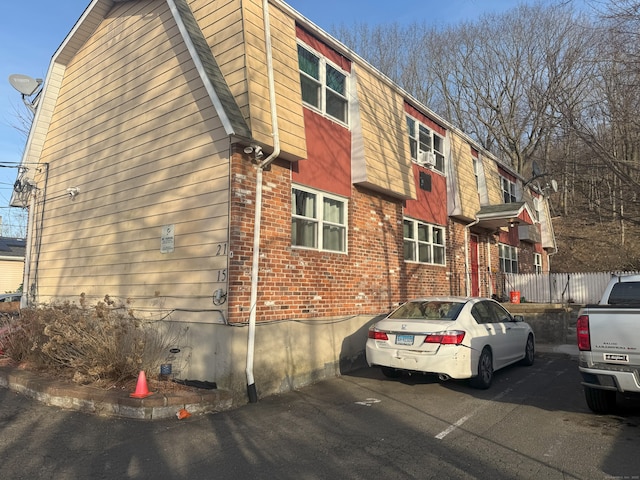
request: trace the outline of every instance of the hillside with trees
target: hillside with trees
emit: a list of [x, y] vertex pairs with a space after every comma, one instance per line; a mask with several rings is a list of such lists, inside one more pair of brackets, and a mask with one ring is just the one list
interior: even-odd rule
[[[337, 27], [333, 34], [421, 102], [457, 126], [550, 197], [559, 251], [552, 256], [551, 271], [559, 272], [640, 269], [640, 209], [638, 196], [640, 189], [640, 0], [587, 0], [586, 6], [568, 1], [523, 4], [506, 13], [480, 16], [475, 22], [455, 25], [417, 24], [408, 25], [388, 24], [371, 27], [365, 24]], [[560, 188], [555, 193], [547, 187], [553, 178]]]

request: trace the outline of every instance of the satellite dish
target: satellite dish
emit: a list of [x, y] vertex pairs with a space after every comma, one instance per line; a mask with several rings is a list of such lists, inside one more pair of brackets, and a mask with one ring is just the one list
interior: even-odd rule
[[13, 74], [9, 76], [9, 83], [18, 91], [23, 95], [30, 96], [34, 94], [38, 88], [42, 83], [42, 79], [35, 79], [26, 75], [18, 74]]

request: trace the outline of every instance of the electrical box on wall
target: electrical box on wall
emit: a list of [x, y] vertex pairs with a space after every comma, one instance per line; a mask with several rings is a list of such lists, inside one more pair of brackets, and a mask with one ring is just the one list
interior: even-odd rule
[[419, 177], [419, 181], [420, 189], [430, 192], [432, 188], [431, 183], [431, 175], [425, 172], [420, 172]]

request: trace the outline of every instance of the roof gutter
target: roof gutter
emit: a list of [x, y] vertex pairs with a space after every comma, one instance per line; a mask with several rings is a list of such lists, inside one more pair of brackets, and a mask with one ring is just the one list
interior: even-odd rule
[[25, 258], [24, 256], [0, 256], [0, 261], [20, 261], [24, 262]]
[[273, 133], [274, 151], [257, 165], [253, 250], [251, 278], [250, 313], [248, 331], [246, 368], [247, 384], [247, 391], [250, 403], [256, 403], [258, 399], [253, 371], [255, 347], [256, 316], [258, 284], [260, 233], [262, 207], [263, 171], [280, 155], [280, 147], [275, 90], [270, 24], [268, 0], [263, 0], [263, 10], [267, 69], [268, 77], [269, 97], [271, 109], [271, 116]]

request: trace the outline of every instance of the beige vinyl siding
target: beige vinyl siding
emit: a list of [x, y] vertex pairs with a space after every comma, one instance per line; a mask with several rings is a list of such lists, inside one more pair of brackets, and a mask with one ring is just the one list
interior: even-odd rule
[[[190, 58], [166, 3], [144, 1], [119, 3], [70, 62], [65, 72], [40, 161], [49, 165], [44, 207], [39, 203], [36, 213], [46, 210], [38, 267], [39, 301], [76, 297], [84, 292], [91, 301], [108, 295], [132, 300], [132, 307], [157, 316], [177, 307], [203, 311], [179, 313], [179, 318], [191, 321], [211, 321], [211, 292], [227, 286], [222, 273], [227, 267], [226, 247], [229, 218], [229, 141]], [[175, 252], [160, 253], [162, 225], [175, 225]], [[72, 200], [65, 190], [77, 186], [80, 193]], [[45, 168], [38, 182], [44, 186]], [[224, 320], [217, 312], [215, 322]]]
[[403, 102], [403, 98], [385, 83], [364, 68], [358, 69], [355, 65], [353, 68], [356, 79], [358, 106], [357, 118], [352, 118], [352, 131], [354, 146], [354, 153], [352, 159], [353, 181], [401, 198], [415, 198], [415, 190]]
[[248, 125], [252, 129], [249, 107], [247, 78], [245, 54], [244, 35], [242, 28], [242, 13], [240, 0], [220, 0], [213, 2], [209, 0], [187, 0], [197, 22], [228, 85]]
[[[295, 22], [278, 9], [269, 5], [269, 20], [271, 31], [272, 57], [276, 98], [280, 146], [285, 158], [294, 159], [306, 158], [306, 145], [299, 73], [295, 27]], [[244, 24], [247, 46], [247, 61], [252, 128], [254, 138], [260, 143], [273, 144], [273, 128], [271, 120], [271, 103], [269, 97], [263, 10], [261, 0], [246, 0], [243, 2], [245, 19]]]
[[15, 260], [0, 260], [0, 293], [15, 293], [23, 282], [24, 262], [24, 258], [20, 257], [16, 257]]
[[461, 207], [459, 214], [462, 217], [468, 219], [474, 219], [476, 214], [480, 209], [480, 204], [473, 166], [473, 160], [468, 142], [462, 139], [451, 130], [449, 134], [451, 153], [451, 161], [454, 162], [454, 168], [450, 169], [456, 177], [450, 180], [457, 183], [458, 187], [459, 203]]
[[485, 174], [486, 183], [489, 201], [490, 206], [491, 205], [503, 204], [504, 202], [497, 163], [486, 157], [482, 158], [482, 164]]
[[[255, 0], [230, 0], [215, 2], [193, 0], [189, 2], [200, 27], [239, 106], [251, 128], [253, 139], [266, 146], [273, 146], [273, 136], [266, 61], [266, 53], [262, 2]], [[270, 22], [272, 33], [272, 49], [281, 157], [293, 160], [306, 158], [306, 145], [299, 79], [294, 21], [274, 6], [270, 5]]]

